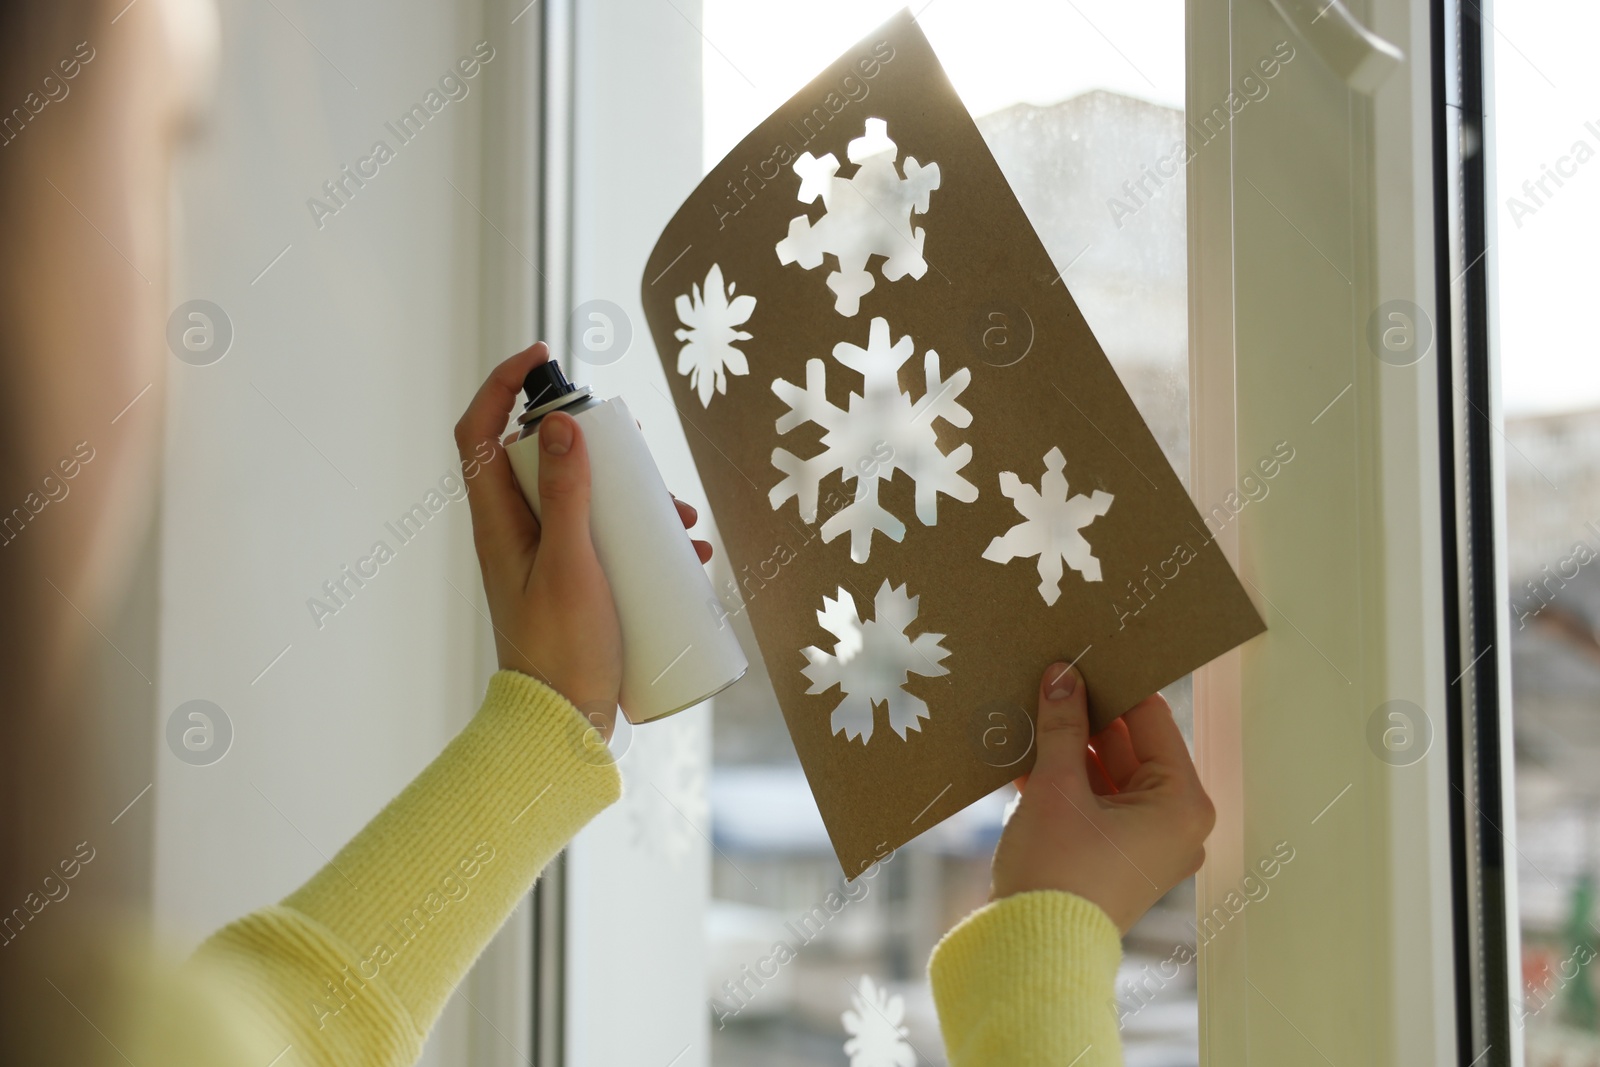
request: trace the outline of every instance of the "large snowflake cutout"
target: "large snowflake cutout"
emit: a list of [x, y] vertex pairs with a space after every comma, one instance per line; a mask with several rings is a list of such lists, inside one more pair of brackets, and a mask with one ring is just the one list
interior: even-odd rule
[[939, 663], [950, 653], [939, 645], [944, 634], [924, 633], [912, 638], [905, 632], [916, 621], [918, 597], [907, 596], [905, 585], [893, 589], [886, 579], [875, 597], [873, 620], [861, 620], [852, 594], [840, 587], [837, 599], [824, 596], [822, 609], [817, 612], [818, 623], [838, 640], [831, 653], [814, 646], [802, 650], [809, 664], [801, 671], [811, 683], [808, 694], [823, 693], [837, 685], [844, 695], [830, 715], [832, 732], [866, 744], [873, 734], [876, 704], [887, 703], [889, 724], [904, 741], [909, 730], [920, 730], [921, 719], [931, 716], [926, 702], [903, 689], [910, 673], [938, 677], [950, 672]]
[[934, 422], [939, 418], [956, 427], [968, 427], [972, 415], [956, 401], [972, 378], [966, 367], [942, 380], [938, 353], [929, 349], [924, 357], [925, 385], [923, 395], [915, 402], [899, 388], [899, 371], [916, 350], [909, 334], [891, 344], [889, 323], [881, 317], [871, 320], [867, 348], [841, 341], [833, 350], [834, 360], [863, 377], [861, 393], [850, 393], [846, 408], [841, 409], [827, 400], [825, 367], [821, 358], [807, 361], [805, 389], [779, 378], [771, 388], [791, 409], [775, 423], [780, 435], [808, 421], [823, 427], [823, 453], [803, 460], [780, 448], [773, 451], [772, 462], [785, 476], [768, 494], [774, 510], [795, 496], [803, 521], [816, 522], [820, 482], [834, 471], [855, 482], [854, 499], [825, 520], [820, 531], [826, 543], [847, 529], [851, 535], [851, 557], [857, 563], [868, 560], [873, 532], [881, 531], [897, 542], [903, 540], [906, 525], [878, 502], [879, 486], [900, 470], [915, 481], [915, 511], [923, 526], [935, 525], [939, 492], [966, 503], [977, 499], [978, 489], [959, 473], [971, 458], [971, 446], [963, 443], [947, 454], [940, 452]]
[[703, 290], [699, 284], [692, 285], [691, 293], [677, 296], [674, 306], [684, 327], [675, 332], [676, 339], [686, 342], [679, 353], [677, 369], [679, 374], [687, 374], [704, 407], [708, 407], [713, 392], [726, 394], [726, 375], [747, 375], [748, 367], [745, 355], [734, 343], [751, 340], [752, 334], [738, 328], [748, 321], [756, 306], [756, 299], [748, 294], [734, 296], [735, 286], [730, 282], [725, 285], [720, 265], [713, 264], [708, 271]]
[[848, 317], [858, 313], [860, 300], [876, 283], [867, 266], [872, 255], [885, 257], [880, 269], [885, 280], [892, 282], [904, 277], [921, 278], [928, 267], [923, 255], [925, 231], [912, 225], [911, 213], [926, 214], [931, 191], [939, 187], [939, 164], [921, 165], [914, 157], [905, 157], [903, 179], [896, 167], [897, 147], [889, 137], [884, 119], [868, 118], [863, 136], [849, 142], [847, 156], [857, 169], [849, 179], [837, 176], [840, 164], [832, 152], [818, 159], [808, 152], [795, 161], [792, 169], [802, 179], [797, 198], [808, 205], [821, 198], [827, 213], [814, 223], [804, 214], [791, 219], [788, 235], [775, 246], [782, 264], [797, 263], [808, 271], [821, 266], [825, 253], [834, 255], [839, 268], [828, 276], [827, 284], [836, 295], [835, 310]]
[[999, 477], [1002, 494], [1010, 498], [1024, 519], [1001, 536], [996, 536], [982, 554], [984, 559], [1005, 564], [1018, 557], [1038, 556], [1039, 592], [1047, 605], [1053, 605], [1059, 597], [1064, 561], [1088, 581], [1101, 581], [1101, 566], [1081, 531], [1097, 518], [1107, 513], [1114, 500], [1113, 495], [1097, 489], [1091, 496], [1070, 496], [1063, 471], [1065, 460], [1060, 448], [1052, 448], [1043, 459], [1047, 469], [1037, 490], [1022, 482], [1013, 472], [1002, 472]]
[[862, 975], [859, 988], [852, 993], [852, 1007], [842, 1014], [842, 1024], [849, 1037], [842, 1050], [850, 1057], [850, 1067], [916, 1067], [916, 1054], [908, 1040], [909, 1028], [903, 1024], [906, 1012], [903, 997], [897, 994], [891, 996], [886, 989], [878, 987], [869, 976]]

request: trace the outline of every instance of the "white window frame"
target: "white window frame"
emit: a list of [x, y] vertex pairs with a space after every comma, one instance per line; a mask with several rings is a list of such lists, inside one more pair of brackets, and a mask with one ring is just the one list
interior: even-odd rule
[[[1511, 753], [1503, 694], [1508, 650], [1491, 628], [1503, 624], [1503, 585], [1494, 578], [1495, 538], [1466, 539], [1475, 521], [1459, 471], [1497, 469], [1498, 456], [1468, 456], [1461, 298], [1451, 285], [1469, 270], [1454, 238], [1467, 208], [1437, 198], [1455, 185], [1460, 101], [1436, 88], [1456, 84], [1455, 10], [1417, 0], [1375, 0], [1362, 4], [1197, 0], [1189, 6], [1189, 114], [1224, 99], [1248, 62], [1283, 37], [1308, 55], [1272, 89], [1280, 105], [1245, 113], [1189, 167], [1194, 490], [1201, 505], [1229, 494], [1265, 445], [1287, 437], [1298, 456], [1267, 502], [1246, 509], [1221, 541], [1272, 628], [1265, 637], [1201, 670], [1196, 680], [1197, 740], [1202, 772], [1220, 812], [1196, 893], [1202, 917], [1226, 905], [1257, 858], [1287, 839], [1298, 856], [1265, 899], [1200, 950], [1203, 1064], [1318, 1062], [1521, 1064], [1507, 1004], [1491, 994], [1514, 983], [1516, 928], [1486, 943], [1516, 904], [1503, 872], [1477, 870], [1480, 833], [1502, 833], [1513, 851], [1508, 781], [1478, 781], [1478, 739], [1500, 737], [1499, 752]], [[1403, 298], [1428, 311], [1434, 347], [1411, 368], [1377, 360], [1366, 339], [1367, 319], [1381, 303]], [[1368, 740], [1368, 719], [1395, 698], [1426, 708], [1434, 739], [1426, 757], [1405, 767], [1380, 760]], [[1363, 23], [1406, 57], [1394, 64], [1350, 28]], [[1474, 573], [1484, 612], [1476, 636], [1466, 623]], [[1493, 382], [1491, 351], [1473, 354]], [[1352, 62], [1364, 42], [1379, 54]], [[1505, 797], [1495, 821], [1482, 808]]]
[[[1188, 9], [1188, 109], [1192, 117], [1227, 99], [1244, 70], [1285, 39], [1298, 51], [1291, 76], [1274, 80], [1270, 99], [1243, 112], [1189, 164], [1192, 482], [1201, 510], [1235, 492], [1252, 465], [1283, 439], [1297, 451], [1267, 500], [1249, 506], [1217, 536], [1270, 625], [1269, 633], [1196, 674], [1196, 748], [1220, 817], [1197, 888], [1201, 917], [1223, 907], [1281, 840], [1296, 850], [1265, 896], [1244, 909], [1200, 950], [1202, 1063], [1218, 1065], [1332, 1062], [1521, 1064], [1521, 1051], [1485, 990], [1515, 989], [1516, 926], [1492, 947], [1463, 936], [1491, 910], [1516, 914], [1510, 875], [1478, 872], [1473, 840], [1489, 824], [1513, 850], [1509, 781], [1478, 782], [1476, 746], [1488, 737], [1508, 756], [1505, 643], [1460, 622], [1474, 567], [1494, 559], [1495, 539], [1466, 538], [1475, 520], [1457, 472], [1497, 470], [1498, 455], [1467, 455], [1469, 416], [1448, 401], [1467, 351], [1456, 271], [1471, 280], [1454, 238], [1468, 205], [1439, 203], [1443, 172], [1462, 163], [1436, 87], [1455, 83], [1455, 8], [1421, 1], [1191, 0]], [[644, 330], [633, 270], [700, 170], [699, 139], [683, 139], [684, 115], [700, 113], [698, 3], [545, 1], [543, 304], [548, 310], [603, 296], [632, 316], [637, 352], [611, 368], [575, 368], [597, 390], [627, 395], [672, 483], [700, 492]], [[702, 967], [703, 874], [670, 889], [651, 859], [632, 855], [611, 813], [573, 844], [565, 871], [547, 876], [541, 917], [539, 1063], [710, 1062]], [[1435, 341], [1420, 363], [1401, 368], [1378, 361], [1364, 339], [1371, 308], [1399, 298], [1426, 310]], [[1369, 718], [1395, 698], [1423, 707], [1433, 734], [1428, 755], [1405, 767], [1383, 762], [1367, 742]], [[623, 965], [624, 954], [676, 958], [673, 980]], [[562, 340], [569, 324], [546, 312], [542, 335]], [[1483, 818], [1477, 800], [1496, 794], [1500, 822]], [[1389, 63], [1358, 25], [1405, 57]], [[625, 1005], [627, 1025], [612, 1024], [614, 1006]]]
[[[675, 493], [711, 518], [661, 367], [653, 351], [639, 298], [639, 273], [655, 239], [702, 174], [699, 10], [698, 0], [590, 2], [542, 0], [545, 68], [541, 139], [543, 179], [541, 333], [559, 354], [577, 351], [577, 334], [591, 323], [570, 321], [570, 311], [598, 299], [616, 305], [632, 335], [631, 345], [614, 364], [563, 361], [571, 377], [603, 396], [622, 396], [640, 422], [659, 468]], [[710, 826], [703, 807], [685, 803], [665, 775], [704, 775], [710, 767], [710, 703], [632, 734], [623, 724], [612, 747], [620, 756], [625, 798], [582, 831], [536, 893], [538, 955], [534, 1028], [539, 1064], [671, 1063], [675, 1067], [707, 1067], [710, 1062], [709, 1016], [705, 995], [705, 911], [710, 894]], [[662, 826], [675, 831], [672, 848], [658, 849], [649, 838]], [[673, 961], [670, 974], [655, 966], [630, 966], [630, 960]]]

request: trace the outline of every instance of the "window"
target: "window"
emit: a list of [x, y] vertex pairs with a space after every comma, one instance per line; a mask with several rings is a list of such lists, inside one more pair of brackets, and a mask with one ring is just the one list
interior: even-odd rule
[[[1439, 250], [1448, 177], [1429, 150], [1445, 120], [1434, 93], [1450, 17], [1414, 0], [1369, 0], [1358, 18], [1338, 3], [1189, 0], [1184, 4], [988, 4], [933, 0], [917, 16], [1130, 391], [1208, 515], [1280, 441], [1295, 449], [1294, 465], [1217, 534], [1271, 629], [1193, 676], [1194, 747], [1220, 815], [1193, 891], [1203, 923], [1181, 889], [1129, 937], [1120, 996], [1129, 1064], [1429, 1063], [1474, 1062], [1483, 1028], [1464, 1035], [1457, 934], [1472, 918], [1454, 895], [1450, 698], [1451, 672], [1443, 537], [1450, 424], [1435, 359], [1401, 366], [1370, 348], [1367, 322], [1387, 300], [1431, 308], [1454, 274]], [[749, 679], [696, 712], [634, 732], [622, 763], [627, 797], [576, 840], [567, 860], [565, 1063], [800, 1064], [842, 1061], [846, 1011], [866, 986], [898, 997], [918, 1063], [942, 1061], [923, 972], [927, 951], [948, 926], [981, 901], [1004, 792], [903, 849], [842, 909], [813, 911], [841, 882], [756, 662]], [[571, 191], [570, 294], [551, 299], [557, 336], [565, 310], [608, 298], [637, 320], [638, 263], [699, 176], [783, 98], [892, 11], [890, 4], [788, 6], [636, 2], [574, 9], [571, 131], [544, 130]], [[703, 504], [655, 354], [645, 348], [612, 365], [581, 368], [597, 391], [627, 396], [671, 485]], [[1403, 760], [1369, 737], [1393, 700], [1410, 701], [1442, 740]], [[1165, 131], [1186, 126], [1193, 156], [1179, 181], [1160, 182]], [[1198, 964], [1150, 982], [1188, 935], [1200, 941]], [[761, 965], [794, 926], [808, 937], [794, 961]], [[1294, 853], [1264, 891], [1255, 869], [1283, 849]], [[1478, 982], [1472, 1010], [1505, 1013]], [[1510, 1062], [1497, 1030], [1484, 1064]], [[564, 278], [566, 260], [546, 258], [548, 276]], [[1282, 68], [1268, 80], [1258, 65], [1273, 56]]]
[[1595, 908], [1596, 877], [1600, 872], [1600, 798], [1594, 769], [1600, 741], [1600, 411], [1600, 369], [1570, 310], [1581, 305], [1592, 271], [1580, 257], [1600, 236], [1600, 140], [1591, 103], [1600, 95], [1600, 78], [1579, 43], [1600, 29], [1600, 18], [1587, 6], [1567, 5], [1559, 36], [1514, 7], [1499, 11], [1495, 87], [1498, 203], [1489, 205], [1498, 227], [1500, 367], [1504, 410], [1504, 462], [1512, 708], [1515, 744], [1517, 870], [1523, 987], [1512, 1014], [1524, 1035], [1528, 1067], [1584, 1062], [1600, 1055], [1600, 1012], [1594, 963], [1600, 947]]
[[[921, 24], [1073, 295], [1180, 476], [1187, 479], [1189, 458], [1185, 185], [1181, 148], [1185, 138], [1182, 4], [944, 3], [919, 14]], [[944, 1063], [926, 968], [928, 954], [943, 932], [987, 899], [990, 860], [1011, 788], [1006, 788], [906, 845], [872, 877], [846, 887], [757, 656], [747, 680], [715, 699], [709, 793], [713, 844], [711, 898], [706, 917], [712, 1061], [715, 1066], [836, 1064], [853, 1027], [841, 1017], [871, 991], [902, 1001], [907, 1042], [921, 1064]], [[750, 3], [710, 0], [704, 6], [704, 166], [710, 168], [776, 106], [899, 6], [895, 3]], [[1180, 886], [1128, 935], [1118, 990], [1129, 1064], [1197, 1064], [1198, 1024], [1194, 966], [1184, 966], [1176, 979], [1154, 976], [1167, 960], [1193, 960], [1193, 884]], [[714, 574], [728, 610], [744, 624], [734, 576], [723, 567]], [[1166, 692], [1186, 729], [1193, 716], [1187, 678]], [[773, 952], [779, 942], [795, 950], [792, 960]]]

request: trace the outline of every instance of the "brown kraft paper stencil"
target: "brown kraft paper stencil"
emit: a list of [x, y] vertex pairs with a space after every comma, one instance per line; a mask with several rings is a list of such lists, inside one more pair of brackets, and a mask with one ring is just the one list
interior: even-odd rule
[[[1087, 682], [1095, 729], [1265, 627], [1101, 349], [920, 30], [904, 11], [852, 49], [745, 138], [705, 179], [668, 225], [643, 271], [642, 304], [740, 590], [705, 608], [722, 616], [747, 611], [796, 749], [845, 873], [853, 878], [877, 859], [1032, 767], [1032, 715], [1043, 668], [1074, 660]], [[1010, 348], [983, 344], [997, 323], [1014, 334]]]

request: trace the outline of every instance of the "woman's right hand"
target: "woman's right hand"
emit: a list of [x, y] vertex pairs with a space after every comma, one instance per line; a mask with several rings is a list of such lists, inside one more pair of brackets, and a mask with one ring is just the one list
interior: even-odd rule
[[1183, 737], [1165, 700], [1157, 694], [1146, 699], [1098, 734], [1090, 736], [1085, 682], [1074, 668], [1059, 663], [1046, 670], [1039, 692], [1035, 764], [1000, 838], [993, 864], [993, 899], [1034, 890], [1059, 890], [1073, 893], [1101, 907], [1124, 934], [1168, 890], [1198, 870], [1204, 858], [1203, 844], [1215, 822], [1214, 808], [1200, 782]]
[[[622, 657], [620, 629], [609, 584], [597, 558], [589, 526], [590, 478], [588, 452], [577, 420], [558, 411], [545, 416], [539, 427], [539, 491], [542, 520], [535, 518], [517, 484], [503, 447], [516, 437], [501, 438], [528, 371], [549, 359], [548, 347], [541, 342], [499, 364], [483, 384], [455, 428], [471, 510], [475, 546], [481, 568], [500, 667], [542, 680], [573, 703], [607, 739], [613, 728], [621, 681]], [[687, 528], [695, 522], [694, 508], [678, 502], [678, 511]], [[710, 545], [694, 542], [702, 561], [710, 557]]]

